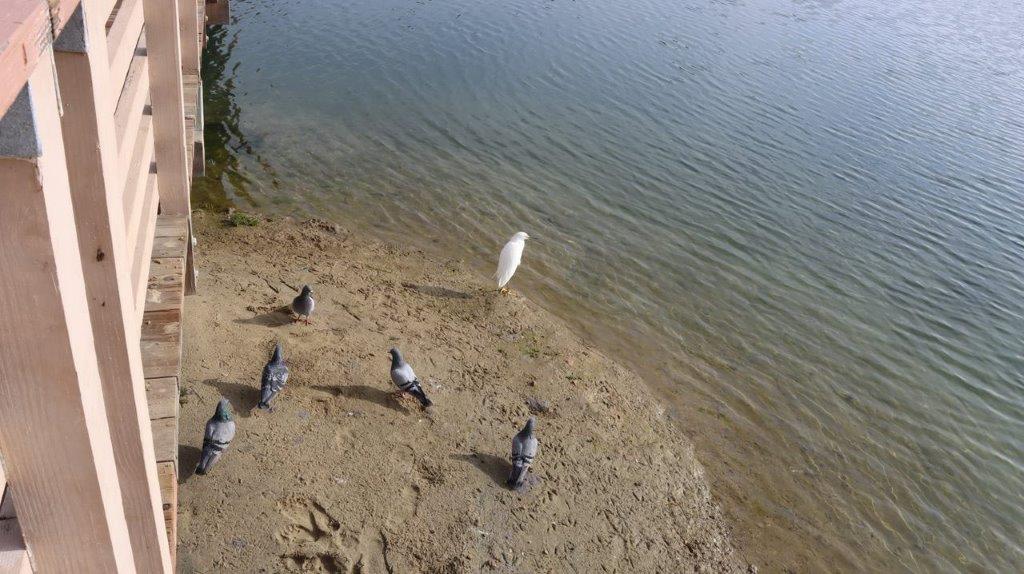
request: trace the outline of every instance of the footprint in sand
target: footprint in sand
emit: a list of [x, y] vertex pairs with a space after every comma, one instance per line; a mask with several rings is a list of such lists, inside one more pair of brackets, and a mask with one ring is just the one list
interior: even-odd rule
[[297, 570], [303, 572], [309, 572], [329, 574], [347, 574], [358, 570], [350, 567], [350, 562], [346, 556], [332, 553], [310, 553], [294, 552], [283, 557], [285, 565], [289, 570]]
[[[364, 525], [357, 537], [353, 531], [343, 531], [342, 525], [328, 513], [324, 507], [314, 500], [294, 498], [280, 502], [279, 510], [289, 523], [277, 533], [276, 538], [289, 550], [281, 556], [286, 570], [330, 574], [366, 574], [392, 571], [387, 556], [386, 540], [380, 530]], [[419, 487], [407, 487], [402, 494], [408, 504], [403, 504], [403, 508], [410, 508], [414, 514], [419, 495]]]
[[339, 522], [327, 513], [323, 506], [314, 500], [293, 499], [281, 503], [281, 512], [291, 523], [277, 533], [278, 540], [283, 543], [294, 544], [317, 542], [333, 536], [340, 530], [341, 526]]

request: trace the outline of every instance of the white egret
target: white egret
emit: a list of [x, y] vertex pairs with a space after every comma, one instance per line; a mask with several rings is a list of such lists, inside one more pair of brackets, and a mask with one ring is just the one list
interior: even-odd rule
[[517, 232], [502, 249], [499, 258], [498, 267], [494, 277], [502, 294], [506, 294], [509, 290], [505, 285], [510, 281], [521, 261], [526, 241], [530, 236], [524, 232]]

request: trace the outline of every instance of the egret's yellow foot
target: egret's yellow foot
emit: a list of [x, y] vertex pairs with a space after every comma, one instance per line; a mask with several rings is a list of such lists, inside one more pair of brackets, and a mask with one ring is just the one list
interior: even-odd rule
[[506, 287], [502, 287], [499, 292], [503, 295], [507, 295], [510, 291], [510, 289]]

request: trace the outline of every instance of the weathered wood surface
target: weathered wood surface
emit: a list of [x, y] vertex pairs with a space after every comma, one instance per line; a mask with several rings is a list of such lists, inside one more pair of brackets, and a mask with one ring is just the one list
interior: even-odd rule
[[155, 452], [157, 462], [165, 462], [169, 461], [177, 463], [178, 445], [178, 418], [163, 418], [151, 421]]
[[185, 233], [171, 236], [163, 236], [156, 235], [154, 242], [152, 254], [153, 258], [163, 258], [178, 257], [185, 252], [186, 240]]
[[159, 258], [152, 261], [150, 270], [149, 283], [146, 299], [146, 311], [181, 309], [183, 302], [183, 282], [184, 264], [182, 259], [176, 258]]
[[150, 415], [152, 419], [171, 418], [177, 418], [179, 414], [179, 390], [177, 377], [161, 377], [146, 380], [147, 398], [150, 409]]
[[[40, 64], [30, 73], [29, 84], [33, 132], [38, 139], [39, 155], [32, 159], [0, 159], [0, 189], [4, 189], [4, 205], [0, 212], [0, 245], [18, 247], [0, 250], [0, 288], [0, 398], [0, 442], [10, 483], [17, 488], [18, 524], [31, 544], [36, 567], [43, 572], [107, 573], [136, 571], [115, 460], [93, 334], [68, 176], [52, 53], [46, 48]], [[22, 304], [27, 293], [31, 293], [33, 306]]]
[[[158, 464], [158, 473], [160, 477], [161, 493], [165, 523], [165, 527], [168, 539], [176, 542], [177, 526], [178, 492], [177, 467], [174, 462], [162, 462]], [[176, 553], [175, 549], [176, 545], [172, 545], [172, 560], [175, 559]]]
[[228, 0], [213, 0], [206, 2], [205, 8], [207, 19], [207, 25], [224, 25], [229, 23], [230, 17], [229, 3]]
[[160, 215], [156, 221], [147, 295], [147, 304], [141, 328], [141, 337], [148, 398], [157, 458], [166, 533], [171, 544], [173, 560], [177, 529], [177, 494], [179, 391], [182, 333], [183, 277], [188, 236], [188, 217], [179, 215]]

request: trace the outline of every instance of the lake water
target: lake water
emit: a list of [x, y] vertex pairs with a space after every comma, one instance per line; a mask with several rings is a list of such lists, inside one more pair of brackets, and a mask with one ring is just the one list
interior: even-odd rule
[[753, 561], [770, 570], [1024, 571], [1024, 5], [1018, 0], [636, 0], [348, 0], [233, 0], [231, 26], [212, 29], [206, 64], [208, 178], [196, 183], [196, 204], [318, 215], [438, 254], [461, 257], [489, 277], [502, 244], [518, 229], [534, 235], [512, 286], [562, 317], [583, 336], [644, 375], [697, 446], [739, 542]]

